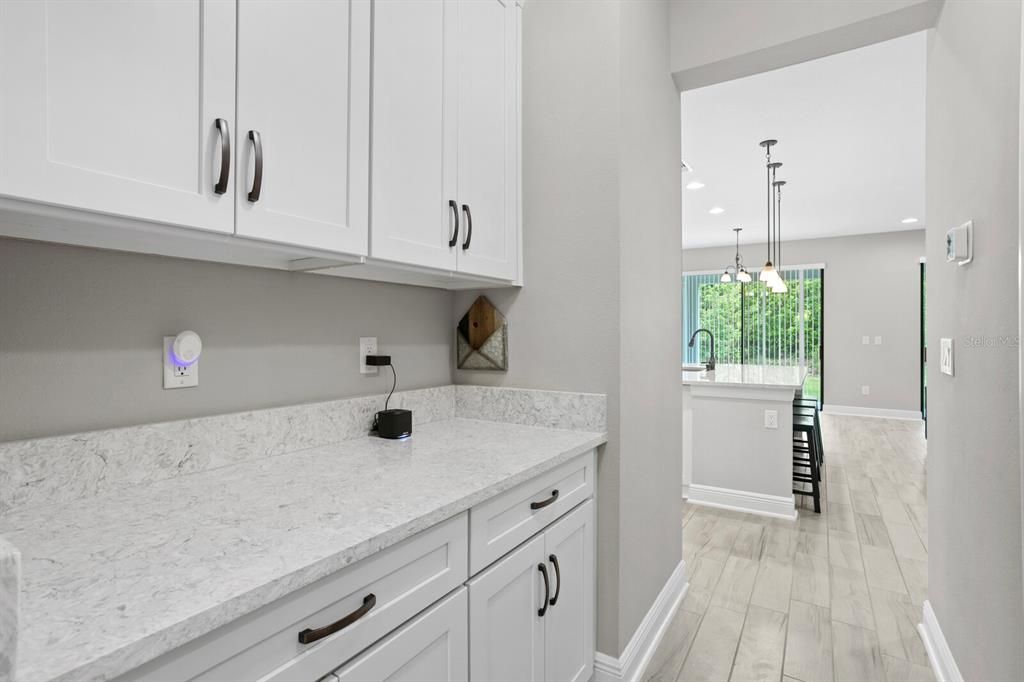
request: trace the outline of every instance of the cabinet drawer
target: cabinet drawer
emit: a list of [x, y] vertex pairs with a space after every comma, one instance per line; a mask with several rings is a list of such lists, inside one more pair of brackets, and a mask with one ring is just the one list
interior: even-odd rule
[[[321, 678], [465, 582], [467, 575], [468, 530], [465, 512], [249, 614], [126, 675], [124, 679], [157, 680], [258, 680], [280, 682], [312, 681]], [[340, 630], [305, 645], [299, 641], [299, 632], [327, 627], [362, 608], [366, 614]], [[373, 606], [367, 610], [369, 595], [373, 595]]]
[[334, 677], [327, 682], [355, 682], [369, 680], [387, 680], [391, 682], [456, 682], [468, 680], [469, 635], [467, 589], [463, 587], [440, 603], [415, 619], [334, 673]]
[[512, 549], [542, 530], [546, 526], [581, 502], [593, 495], [596, 471], [594, 451], [590, 451], [536, 478], [526, 482], [470, 509], [470, 575], [474, 575]]

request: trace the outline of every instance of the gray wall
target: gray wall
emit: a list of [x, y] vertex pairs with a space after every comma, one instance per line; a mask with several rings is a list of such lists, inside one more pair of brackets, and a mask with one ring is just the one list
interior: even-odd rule
[[[925, 230], [896, 232], [784, 242], [784, 255], [786, 264], [825, 263], [825, 361], [824, 368], [826, 409], [830, 405], [917, 411], [920, 407], [919, 385], [920, 307], [919, 260], [925, 253]], [[733, 261], [735, 246], [683, 251], [683, 270], [720, 270]], [[763, 259], [764, 242], [740, 247], [747, 262], [757, 264]], [[862, 396], [861, 385], [870, 385], [870, 395]], [[861, 344], [864, 335], [871, 336], [871, 346]], [[882, 345], [874, 345], [874, 336], [882, 336]]]
[[[451, 382], [451, 294], [445, 291], [54, 245], [0, 238], [0, 441], [382, 392], [391, 387], [390, 373], [368, 378], [358, 373], [358, 336], [378, 336], [381, 351], [393, 354], [402, 389], [441, 385]], [[205, 341], [198, 388], [162, 390], [162, 337], [186, 329], [196, 330]]]
[[[553, 0], [525, 3], [523, 14], [523, 115], [524, 289], [484, 292], [509, 318], [510, 365], [508, 374], [456, 371], [456, 382], [602, 392], [609, 396], [609, 442], [599, 457], [598, 505], [598, 650], [617, 657], [681, 557], [680, 511], [681, 393], [677, 370], [680, 327], [678, 301], [680, 187], [678, 181], [679, 101], [668, 72], [668, 5], [664, 2], [586, 2]], [[453, 315], [458, 320], [479, 292], [457, 293]]]
[[[947, 2], [929, 42], [927, 89], [927, 254], [931, 264], [928, 281], [929, 347], [938, 348], [940, 336], [955, 339], [955, 377], [939, 374], [936, 362], [929, 367], [928, 495], [929, 499], [929, 598], [961, 672], [967, 680], [1024, 680], [1024, 618], [1021, 564], [1021, 465], [1019, 449], [1018, 348], [999, 339], [1018, 335], [1018, 152], [1021, 12], [1019, 2]], [[975, 262], [964, 269], [944, 262], [944, 232], [968, 219], [974, 219], [976, 235]], [[994, 341], [993, 345], [969, 346], [972, 337]]]
[[943, 0], [759, 0], [672, 0], [671, 66], [677, 85], [684, 90], [753, 74], [852, 49], [925, 29], [932, 25]]

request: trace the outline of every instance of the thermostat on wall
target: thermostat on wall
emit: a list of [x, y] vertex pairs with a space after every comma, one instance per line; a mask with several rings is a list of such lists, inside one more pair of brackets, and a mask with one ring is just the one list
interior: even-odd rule
[[963, 266], [969, 263], [973, 260], [973, 221], [969, 221], [959, 226], [951, 229], [946, 234], [946, 258], [947, 262], [956, 262], [958, 266]]

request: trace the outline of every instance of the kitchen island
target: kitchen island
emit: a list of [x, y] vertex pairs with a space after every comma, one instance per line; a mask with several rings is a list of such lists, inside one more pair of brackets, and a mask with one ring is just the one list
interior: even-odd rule
[[784, 518], [796, 518], [796, 512], [792, 490], [792, 401], [797, 390], [801, 388], [807, 373], [806, 367], [769, 365], [735, 365], [723, 364], [710, 371], [683, 371], [683, 469], [682, 494], [689, 502]]

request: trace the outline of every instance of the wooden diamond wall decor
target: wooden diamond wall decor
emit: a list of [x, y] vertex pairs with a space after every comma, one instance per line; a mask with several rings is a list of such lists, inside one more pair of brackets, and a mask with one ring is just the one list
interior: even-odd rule
[[508, 365], [507, 340], [507, 324], [505, 318], [485, 296], [479, 296], [460, 321], [457, 327], [457, 365], [459, 369], [476, 370], [507, 371]]

